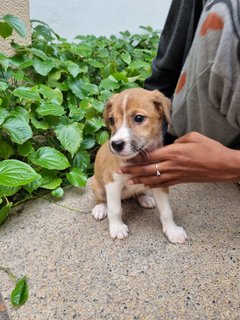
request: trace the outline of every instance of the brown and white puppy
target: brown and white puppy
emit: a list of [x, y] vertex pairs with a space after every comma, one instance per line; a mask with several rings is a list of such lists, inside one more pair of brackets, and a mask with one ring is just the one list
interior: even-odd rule
[[132, 164], [131, 159], [136, 157], [141, 154], [147, 156], [147, 152], [162, 146], [162, 127], [164, 116], [170, 124], [170, 101], [162, 94], [158, 91], [149, 91], [139, 88], [126, 90], [113, 96], [106, 104], [104, 114], [106, 124], [111, 130], [111, 137], [109, 141], [102, 145], [97, 154], [95, 162], [95, 172], [92, 181], [92, 187], [98, 204], [92, 209], [92, 215], [99, 221], [108, 215], [110, 235], [113, 239], [117, 238], [122, 239], [128, 236], [128, 229], [127, 225], [123, 223], [122, 216], [121, 199], [125, 199], [134, 196], [142, 207], [149, 208], [153, 208], [156, 202], [160, 214], [163, 230], [171, 243], [184, 243], [187, 238], [185, 230], [174, 223], [172, 211], [169, 202], [168, 189], [156, 188], [152, 189], [154, 199], [144, 194], [146, 187], [143, 185], [128, 185], [128, 179], [132, 176], [128, 175], [115, 173], [120, 166]]

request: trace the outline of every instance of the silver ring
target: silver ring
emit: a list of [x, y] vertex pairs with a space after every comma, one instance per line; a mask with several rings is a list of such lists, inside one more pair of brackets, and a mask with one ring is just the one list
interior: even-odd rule
[[158, 167], [158, 163], [155, 163], [156, 171], [156, 175], [158, 176], [162, 175], [161, 174]]

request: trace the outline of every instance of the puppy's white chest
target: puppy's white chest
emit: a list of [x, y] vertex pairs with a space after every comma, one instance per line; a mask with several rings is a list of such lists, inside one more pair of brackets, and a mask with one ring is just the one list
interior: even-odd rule
[[138, 194], [142, 193], [147, 188], [142, 184], [134, 185], [130, 185], [129, 186], [128, 181], [131, 177], [131, 175], [120, 175], [116, 174], [115, 179], [116, 183], [120, 184], [119, 185], [119, 189], [120, 187], [122, 191], [121, 194], [121, 199], [126, 199]]

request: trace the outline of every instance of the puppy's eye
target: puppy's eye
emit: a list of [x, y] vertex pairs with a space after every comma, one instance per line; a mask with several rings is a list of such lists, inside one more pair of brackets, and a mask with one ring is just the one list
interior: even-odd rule
[[144, 121], [145, 117], [142, 115], [136, 115], [134, 118], [134, 122], [138, 123], [142, 123]]
[[111, 126], [113, 126], [115, 122], [113, 117], [109, 117], [109, 122]]

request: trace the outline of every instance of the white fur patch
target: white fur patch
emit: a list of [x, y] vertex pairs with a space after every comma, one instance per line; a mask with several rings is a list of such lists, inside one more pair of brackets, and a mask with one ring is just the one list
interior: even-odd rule
[[138, 203], [144, 208], [146, 208], [151, 209], [155, 207], [155, 202], [153, 197], [143, 194], [142, 194], [137, 197], [137, 199]]
[[99, 203], [101, 204], [97, 204], [92, 210], [92, 213], [93, 217], [97, 220], [101, 220], [105, 218], [107, 215], [107, 207], [106, 203]]

